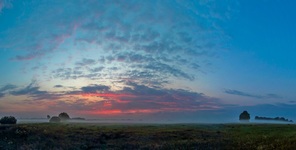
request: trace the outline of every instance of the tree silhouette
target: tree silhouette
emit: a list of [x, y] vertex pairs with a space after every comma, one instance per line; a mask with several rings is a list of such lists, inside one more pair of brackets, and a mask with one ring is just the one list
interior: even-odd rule
[[250, 114], [246, 111], [244, 111], [240, 114], [239, 119], [239, 120], [244, 121], [249, 121], [250, 119]]
[[63, 121], [66, 121], [70, 119], [69, 115], [65, 112], [63, 112], [59, 114], [59, 118]]
[[0, 120], [0, 124], [16, 124], [17, 120], [15, 117], [11, 116], [4, 116], [6, 117], [2, 117]]
[[51, 118], [50, 115], [47, 115], [47, 119], [50, 119]]
[[55, 116], [54, 116], [48, 121], [52, 123], [57, 123], [61, 122], [61, 119], [59, 117]]

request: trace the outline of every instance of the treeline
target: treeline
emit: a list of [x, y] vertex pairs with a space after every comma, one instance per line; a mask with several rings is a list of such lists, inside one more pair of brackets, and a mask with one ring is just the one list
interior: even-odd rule
[[255, 116], [255, 120], [264, 120], [277, 121], [290, 122], [294, 122], [291, 120], [289, 120], [283, 117], [274, 117], [276, 118], [265, 117]]

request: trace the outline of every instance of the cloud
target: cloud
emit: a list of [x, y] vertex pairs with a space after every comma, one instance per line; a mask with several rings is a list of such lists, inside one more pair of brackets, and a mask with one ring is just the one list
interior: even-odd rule
[[252, 94], [236, 90], [228, 89], [224, 91], [224, 92], [228, 94], [240, 96], [253, 98], [262, 99], [267, 99], [271, 98], [274, 99], [278, 99], [282, 98], [282, 97], [276, 94], [272, 94], [260, 95]]
[[97, 68], [90, 69], [88, 70], [92, 73], [95, 73], [100, 72], [106, 67], [95, 67]]
[[0, 93], [0, 98], [4, 97], [6, 95], [4, 93]]
[[149, 64], [144, 66], [142, 66], [146, 69], [158, 72], [169, 75], [174, 75], [172, 76], [184, 78], [190, 80], [194, 80], [194, 76], [192, 75], [190, 75], [175, 67], [173, 67], [167, 64], [161, 63], [153, 63]]
[[86, 58], [82, 59], [82, 61], [78, 62], [76, 62], [76, 65], [81, 66], [87, 66], [96, 64], [96, 61], [92, 59], [89, 59]]
[[40, 89], [40, 87], [36, 85], [36, 81], [32, 81], [32, 83], [31, 83], [27, 86], [24, 88], [19, 89], [19, 90], [12, 91], [9, 93], [15, 96], [26, 95], [34, 96], [39, 95], [43, 95], [48, 93], [45, 91], [38, 90]]
[[84, 75], [83, 71], [77, 69], [71, 68], [61, 68], [57, 69], [51, 72], [54, 73], [54, 77], [56, 78], [69, 79], [75, 79], [79, 78], [84, 77]]
[[81, 89], [82, 91], [87, 93], [100, 92], [105, 92], [110, 90], [110, 87], [109, 86], [101, 85], [92, 84], [92, 85], [82, 87]]
[[54, 88], [63, 88], [65, 86], [61, 85], [55, 85]]
[[105, 68], [103, 67], [85, 67], [79, 68], [81, 67], [76, 67], [74, 68], [59, 68], [51, 72], [54, 78], [59, 78], [64, 80], [68, 80], [75, 79], [84, 78], [92, 80], [100, 79], [101, 75], [102, 76], [99, 72]]
[[[36, 101], [44, 100], [46, 102], [59, 100], [65, 97], [64, 92], [52, 92], [41, 90], [40, 91], [40, 86], [38, 86], [38, 84], [36, 80], [33, 80], [30, 84], [25, 87], [20, 87], [14, 88], [16, 89], [11, 91], [8, 93], [14, 96], [26, 96], [30, 98], [23, 101], [21, 102], [24, 104], [33, 103]], [[53, 86], [56, 88], [64, 87], [61, 85], [57, 85]], [[45, 105], [47, 105], [46, 103]]]
[[17, 86], [10, 84], [8, 84], [0, 88], [0, 98], [3, 98], [8, 91], [9, 93], [9, 91], [14, 89], [18, 87]]
[[17, 86], [10, 84], [8, 84], [6, 85], [1, 88], [0, 87], [0, 92], [3, 92], [17, 88]]
[[275, 94], [266, 94], [266, 96], [264, 97], [269, 98], [279, 99], [284, 98], [282, 96]]
[[[182, 89], [171, 89], [163, 88], [160, 86], [148, 86], [129, 81], [124, 81], [125, 84], [121, 88], [112, 90], [110, 86], [100, 84], [92, 84], [82, 87], [78, 90], [76, 89], [72, 91], [56, 91], [50, 92], [41, 90], [36, 81], [33, 81], [25, 87], [16, 89], [10, 92], [11, 95], [18, 96], [26, 96], [30, 98], [21, 102], [24, 105], [30, 105], [38, 101], [44, 105], [50, 110], [57, 110], [62, 109], [66, 111], [75, 111], [78, 113], [86, 114], [109, 115], [138, 114], [147, 114], [163, 112], [186, 112], [206, 110], [215, 110], [220, 109], [223, 107], [217, 98], [207, 96], [205, 94]], [[56, 85], [57, 88], [64, 87], [60, 85]]]
[[[113, 114], [140, 113], [174, 112], [185, 111], [214, 110], [221, 109], [218, 98], [209, 97], [204, 94], [181, 89], [166, 89], [159, 87], [150, 87], [132, 82], [128, 82], [121, 90], [111, 91], [110, 87], [102, 85], [91, 85], [81, 88], [81, 91], [74, 91], [67, 94], [79, 97], [88, 98], [93, 100], [100, 99], [100, 100], [91, 104], [88, 103], [85, 107], [83, 111], [90, 113], [104, 114], [108, 113]], [[75, 107], [76, 104], [72, 104], [68, 107]]]

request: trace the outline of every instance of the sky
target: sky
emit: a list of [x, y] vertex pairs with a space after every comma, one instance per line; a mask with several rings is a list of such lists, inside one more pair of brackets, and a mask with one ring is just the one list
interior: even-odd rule
[[231, 0], [120, 0], [80, 0], [64, 1], [56, 0], [48, 1], [44, 0], [34, 1], [0, 0], [0, 116], [13, 115], [19, 118], [42, 117], [48, 115], [57, 115], [61, 112], [66, 112], [72, 117], [142, 120], [184, 122], [237, 122], [239, 114], [245, 110], [249, 112], [252, 119], [256, 116], [274, 117], [278, 116], [296, 120], [296, 75], [296, 34], [295, 1], [291, 0], [282, 1], [278, 0], [251, 0], [247, 1]]

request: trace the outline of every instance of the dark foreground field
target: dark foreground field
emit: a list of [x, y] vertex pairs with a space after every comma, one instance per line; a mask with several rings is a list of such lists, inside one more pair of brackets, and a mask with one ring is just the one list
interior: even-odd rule
[[137, 125], [121, 124], [123, 125], [109, 124], [55, 124], [43, 123], [41, 124], [29, 124], [7, 125], [9, 126], [0, 125], [0, 149], [68, 149], [74, 150], [77, 149], [161, 149], [249, 149], [286, 149], [296, 149], [296, 125], [254, 124], [185, 124], [163, 125]]

